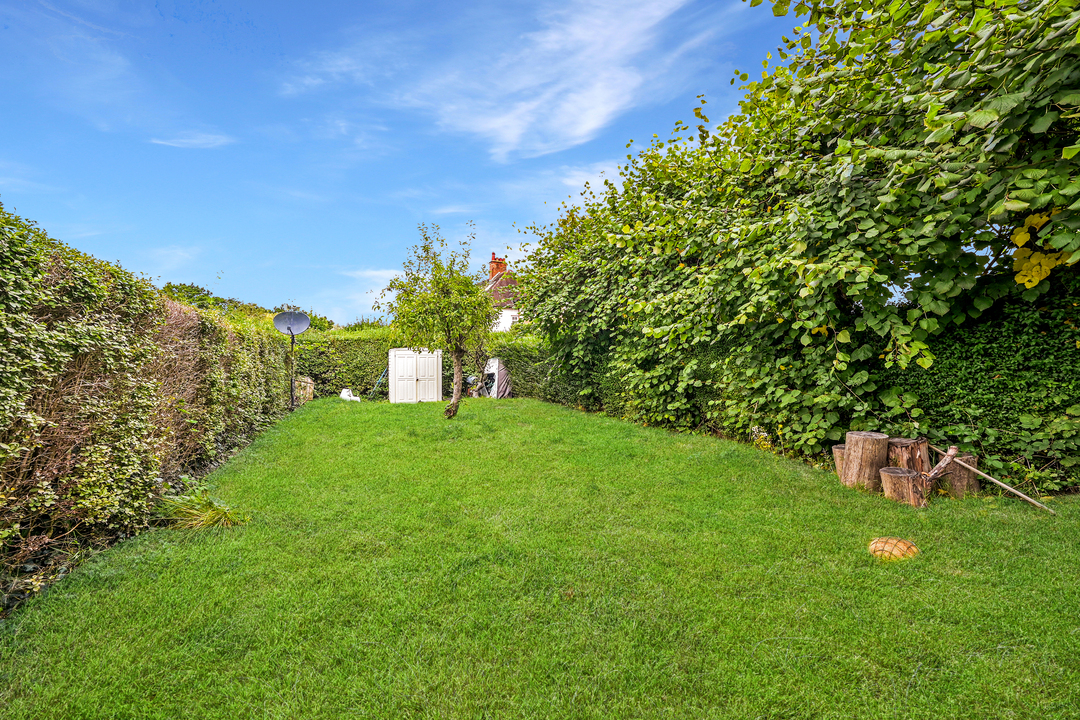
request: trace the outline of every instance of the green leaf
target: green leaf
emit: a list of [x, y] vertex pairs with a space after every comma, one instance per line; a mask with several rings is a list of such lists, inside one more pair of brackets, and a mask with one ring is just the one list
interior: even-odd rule
[[1028, 202], [1014, 199], [1004, 201], [1003, 205], [1006, 210], [1015, 212], [1027, 209], [1030, 205]]
[[991, 109], [980, 109], [968, 113], [967, 118], [968, 123], [975, 127], [984, 128], [993, 122], [999, 119], [999, 114], [995, 111]]
[[753, 162], [751, 158], [747, 158], [742, 161], [739, 168], [739, 172], [744, 173], [748, 172], [753, 166]]
[[984, 296], [976, 297], [973, 301], [974, 306], [980, 311], [984, 311], [990, 308], [993, 304], [993, 300]]
[[1017, 106], [1026, 98], [1026, 93], [1012, 93], [991, 98], [986, 102], [987, 108], [1001, 113], [1005, 113]]
[[1042, 419], [1036, 416], [1028, 414], [1023, 414], [1018, 417], [1021, 426], [1027, 429], [1036, 429], [1042, 425]]
[[846, 330], [842, 330], [836, 334], [836, 340], [841, 343], [847, 343], [851, 341], [850, 338], [849, 331], [845, 329]]
[[1071, 159], [1075, 156], [1080, 152], [1080, 145], [1074, 145], [1063, 148], [1062, 153], [1062, 158], [1067, 160]]
[[916, 359], [916, 363], [920, 366], [925, 369], [929, 369], [933, 363], [933, 359], [925, 357], [920, 357]]
[[1066, 414], [1076, 416], [1080, 416], [1080, 404], [1075, 404], [1066, 409], [1065, 412]]
[[1031, 132], [1037, 134], [1044, 133], [1059, 116], [1059, 112], [1055, 111], [1049, 111], [1033, 123], [1029, 128]]
[[949, 304], [941, 300], [934, 300], [929, 303], [928, 308], [937, 315], [945, 315], [949, 310]]
[[951, 125], [947, 125], [936, 130], [929, 135], [924, 142], [925, 144], [945, 142], [953, 137], [954, 133], [953, 127]]

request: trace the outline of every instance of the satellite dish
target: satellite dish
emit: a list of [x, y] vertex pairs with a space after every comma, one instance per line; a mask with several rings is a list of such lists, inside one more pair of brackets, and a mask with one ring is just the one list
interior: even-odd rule
[[[276, 314], [273, 320], [275, 328], [281, 333], [290, 335], [291, 341], [291, 351], [295, 353], [295, 337], [310, 328], [310, 319], [305, 313], [297, 311], [286, 311]], [[290, 383], [290, 407], [295, 410], [295, 377], [292, 377]], [[295, 373], [295, 361], [292, 368]]]
[[298, 335], [310, 328], [310, 319], [305, 313], [297, 311], [286, 311], [276, 314], [273, 321], [275, 327], [279, 332], [293, 336]]

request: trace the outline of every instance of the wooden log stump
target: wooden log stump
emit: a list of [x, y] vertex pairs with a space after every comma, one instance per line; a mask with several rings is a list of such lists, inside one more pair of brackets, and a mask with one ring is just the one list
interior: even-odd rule
[[[952, 463], [940, 479], [940, 486], [947, 491], [951, 497], [961, 499], [967, 495], [975, 494], [981, 491], [981, 485], [975, 472], [956, 463]], [[972, 467], [977, 468], [977, 456], [970, 453], [962, 455], [957, 455], [956, 459]]]
[[838, 477], [843, 478], [843, 470], [845, 447], [844, 443], [832, 446], [832, 451]]
[[846, 434], [843, 464], [840, 480], [844, 485], [854, 488], [864, 488], [871, 491], [881, 491], [880, 470], [888, 464], [889, 435], [882, 433], [863, 431], [853, 431]]
[[911, 505], [915, 507], [926, 507], [927, 503], [922, 484], [920, 480], [922, 474], [912, 469], [893, 467], [885, 467], [880, 470], [881, 485], [885, 497], [895, 501]]
[[922, 437], [913, 439], [908, 438], [892, 437], [889, 441], [889, 447], [888, 466], [909, 469], [924, 473], [928, 473], [933, 466], [930, 457], [928, 440]]

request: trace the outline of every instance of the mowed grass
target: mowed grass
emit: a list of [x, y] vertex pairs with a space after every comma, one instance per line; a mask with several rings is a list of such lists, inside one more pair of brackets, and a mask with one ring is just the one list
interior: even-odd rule
[[[842, 487], [833, 475], [728, 442], [673, 434], [533, 401], [469, 401], [454, 422], [442, 419], [442, 405], [402, 406], [321, 400], [296, 411], [209, 479], [222, 499], [253, 517], [246, 526], [210, 531], [154, 530], [102, 554], [0, 625], [0, 714], [5, 718], [294, 718], [395, 717], [692, 718], [1063, 718], [1080, 716], [1080, 505], [1075, 497], [1055, 500], [1056, 517], [1007, 499], [939, 501], [923, 512]], [[871, 537], [899, 535], [917, 542], [923, 554], [902, 563], [881, 563], [866, 552]]]

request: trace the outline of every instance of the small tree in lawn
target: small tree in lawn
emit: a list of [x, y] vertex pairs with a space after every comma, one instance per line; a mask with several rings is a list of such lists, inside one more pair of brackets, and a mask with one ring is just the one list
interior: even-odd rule
[[418, 227], [423, 241], [411, 249], [402, 274], [389, 282], [374, 307], [393, 315], [395, 324], [411, 348], [443, 349], [451, 354], [454, 374], [453, 397], [445, 412], [446, 418], [453, 418], [457, 413], [463, 386], [463, 359], [469, 351], [483, 343], [497, 317], [492, 297], [482, 284], [486, 277], [482, 272], [471, 273], [469, 269], [469, 251], [476, 232], [471, 232], [457, 249], [449, 249], [437, 226], [428, 227], [422, 224]]

